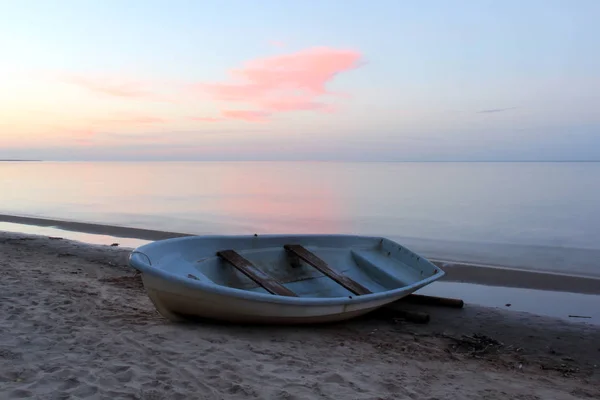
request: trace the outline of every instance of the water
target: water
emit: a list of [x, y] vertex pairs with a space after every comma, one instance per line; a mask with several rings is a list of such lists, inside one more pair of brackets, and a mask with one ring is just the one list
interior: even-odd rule
[[600, 326], [600, 309], [598, 305], [600, 301], [600, 296], [567, 292], [560, 292], [518, 288], [500, 287], [467, 283], [437, 281], [417, 291], [418, 294], [456, 298], [460, 298], [467, 304], [476, 304], [482, 306], [529, 313], [562, 319], [567, 321]]
[[428, 254], [448, 258], [459, 258], [463, 261], [499, 263], [527, 267], [572, 271], [600, 275], [600, 267], [596, 261], [600, 251], [600, 163], [348, 163], [326, 162], [173, 162], [140, 163], [92, 162], [1, 162], [0, 167], [0, 213], [104, 223], [125, 226], [201, 234], [300, 233], [346, 233], [389, 236]]

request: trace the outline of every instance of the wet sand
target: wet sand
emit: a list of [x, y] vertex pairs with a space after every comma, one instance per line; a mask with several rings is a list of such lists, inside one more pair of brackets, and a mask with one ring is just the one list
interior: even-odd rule
[[65, 230], [79, 232], [127, 238], [134, 238], [152, 241], [185, 236], [190, 234], [136, 228], [99, 224], [84, 222], [51, 219], [34, 217], [0, 214], [0, 221], [4, 222], [20, 224], [33, 225], [45, 227], [54, 227]]
[[0, 398], [89, 398], [182, 399], [195, 398], [218, 399], [297, 399], [318, 398], [341, 399], [600, 399], [600, 327], [524, 313], [467, 305], [462, 309], [445, 309], [404, 304], [403, 308], [427, 311], [432, 316], [429, 324], [413, 324], [398, 318], [392, 310], [383, 310], [353, 321], [312, 327], [261, 327], [228, 325], [206, 322], [174, 324], [161, 317], [147, 298], [140, 281], [126, 262], [130, 249], [100, 245], [91, 245], [63, 239], [0, 232]]

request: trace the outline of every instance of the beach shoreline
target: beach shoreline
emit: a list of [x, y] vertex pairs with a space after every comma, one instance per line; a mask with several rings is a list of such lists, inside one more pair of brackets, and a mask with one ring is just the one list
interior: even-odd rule
[[[490, 264], [481, 260], [474, 262], [443, 256], [442, 250], [435, 250], [432, 257], [429, 253], [420, 253], [425, 257], [447, 272], [441, 281], [467, 283], [515, 288], [543, 290], [600, 295], [600, 276], [567, 273], [563, 271], [533, 269], [529, 267], [517, 267], [506, 265]], [[141, 240], [140, 244], [146, 242], [194, 235], [191, 233], [173, 232], [85, 222], [61, 220], [35, 217], [0, 214], [0, 231], [2, 231], [2, 223], [16, 224], [26, 226], [42, 227], [54, 229], [57, 235], [70, 234], [72, 238], [77, 238], [78, 233], [111, 237], [117, 242], [119, 238]], [[408, 247], [415, 250], [410, 244], [402, 242]], [[20, 228], [15, 225], [15, 231]]]
[[0, 398], [67, 396], [86, 398], [226, 398], [297, 399], [310, 398], [353, 399], [385, 399], [552, 398], [561, 399], [598, 398], [600, 394], [600, 328], [581, 323], [468, 304], [458, 310], [412, 305], [414, 309], [428, 312], [431, 316], [430, 324], [413, 324], [377, 312], [362, 318], [341, 323], [310, 327], [244, 326], [206, 322], [187, 324], [174, 324], [160, 316], [150, 302], [136, 273], [126, 262], [130, 249], [117, 246], [89, 244], [53, 237], [0, 232], [0, 265], [2, 272], [0, 283]]
[[[595, 305], [600, 299], [596, 292], [600, 286], [600, 282], [594, 279], [550, 272], [532, 271], [486, 265], [449, 262], [431, 260], [437, 265], [446, 271], [446, 275], [441, 279], [421, 289], [417, 293], [452, 297], [461, 296], [470, 303], [487, 307], [502, 308], [511, 307], [515, 310], [572, 321], [575, 315], [583, 315], [585, 323], [600, 325], [600, 312]], [[46, 227], [0, 222], [0, 231], [28, 234], [37, 237], [47, 237], [68, 239], [83, 243], [102, 245], [118, 244], [121, 249], [132, 250], [137, 247], [152, 241], [87, 233], [76, 231], [61, 230], [55, 227]]]

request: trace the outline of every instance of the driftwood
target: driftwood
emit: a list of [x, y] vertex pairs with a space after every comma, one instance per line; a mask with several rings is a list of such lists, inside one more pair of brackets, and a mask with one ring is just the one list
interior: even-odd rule
[[403, 302], [416, 304], [431, 305], [448, 307], [455, 308], [462, 308], [464, 305], [464, 301], [460, 299], [438, 297], [434, 296], [419, 295], [415, 294], [410, 294], [399, 301]]
[[396, 304], [392, 303], [384, 306], [374, 312], [375, 315], [380, 318], [393, 320], [398, 319], [402, 319], [411, 322], [417, 323], [424, 324], [428, 323], [430, 319], [430, 315], [424, 312], [418, 311], [407, 310], [399, 307], [397, 303]]
[[409, 310], [402, 308], [402, 305], [407, 303], [440, 306], [456, 308], [462, 308], [464, 304], [463, 300], [456, 299], [412, 294], [405, 297], [400, 300], [382, 307], [376, 311], [377, 316], [386, 319], [402, 319], [411, 322], [425, 324], [430, 321], [430, 316], [428, 313], [420, 311]]
[[430, 321], [430, 315], [423, 312], [406, 310], [394, 309], [393, 312], [399, 318], [406, 320], [410, 322], [425, 324]]

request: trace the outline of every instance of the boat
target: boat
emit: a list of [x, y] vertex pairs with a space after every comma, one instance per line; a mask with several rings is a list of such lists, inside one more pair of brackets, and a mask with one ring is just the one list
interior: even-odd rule
[[160, 314], [171, 321], [183, 321], [192, 318], [211, 319], [239, 323], [302, 324], [341, 321], [365, 314], [402, 298], [444, 276], [444, 272], [425, 258], [389, 239], [381, 237], [334, 234], [330, 235], [303, 234], [288, 235], [188, 236], [155, 241], [136, 248], [129, 254], [129, 264], [140, 272], [146, 293]]

